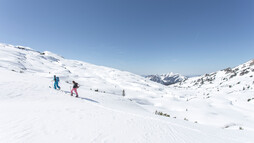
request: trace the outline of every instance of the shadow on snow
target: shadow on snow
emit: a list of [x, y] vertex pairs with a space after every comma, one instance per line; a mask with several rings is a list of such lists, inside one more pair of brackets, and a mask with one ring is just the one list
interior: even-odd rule
[[85, 100], [96, 103], [100, 103], [99, 102], [91, 99], [82, 97], [77, 97], [83, 100]]

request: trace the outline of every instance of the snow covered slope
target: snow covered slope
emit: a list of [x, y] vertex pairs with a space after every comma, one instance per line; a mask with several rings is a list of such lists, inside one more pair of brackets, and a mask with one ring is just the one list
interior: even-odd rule
[[[87, 142], [113, 142], [117, 143], [122, 142], [130, 143], [135, 142], [159, 142], [196, 143], [213, 142], [220, 143], [229, 142], [231, 143], [254, 142], [254, 115], [252, 114], [254, 110], [254, 104], [253, 100], [247, 101], [254, 93], [252, 89], [229, 92], [225, 90], [218, 93], [214, 91], [210, 92], [203, 88], [168, 87], [155, 83], [140, 76], [127, 72], [74, 60], [68, 60], [50, 52], [37, 52], [30, 48], [15, 46], [4, 44], [0, 44], [0, 126], [0, 142], [5, 143], [24, 142], [28, 143], [41, 142], [60, 142], [65, 143], [70, 142], [74, 143]], [[81, 86], [78, 90], [80, 98], [70, 97], [70, 82], [73, 80], [77, 81]], [[60, 77], [60, 85], [62, 90], [58, 91], [51, 88], [54, 73]], [[126, 96], [122, 96], [122, 90], [125, 90]], [[161, 116], [156, 114], [161, 114], [165, 114]]]
[[146, 78], [151, 80], [152, 81], [163, 84], [164, 85], [169, 85], [177, 83], [183, 81], [187, 79], [188, 78], [177, 73], [176, 74], [171, 72], [170, 73], [159, 75], [151, 75], [145, 76]]
[[190, 78], [187, 80], [183, 81], [177, 85], [174, 86], [183, 87], [181, 88], [187, 87], [196, 89], [199, 88], [203, 88], [208, 89], [214, 91], [226, 90], [230, 92], [249, 90], [250, 90], [254, 88], [254, 59], [243, 64], [233, 68], [227, 68], [223, 70], [208, 74], [203, 75], [199, 77]]

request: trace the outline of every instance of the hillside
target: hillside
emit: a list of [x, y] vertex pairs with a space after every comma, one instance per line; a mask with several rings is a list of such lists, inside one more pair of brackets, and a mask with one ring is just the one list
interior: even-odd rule
[[254, 88], [254, 59], [243, 64], [233, 68], [227, 68], [220, 71], [215, 72], [208, 74], [203, 75], [198, 77], [190, 78], [187, 80], [183, 81], [177, 85], [178, 84], [174, 85], [177, 87], [186, 88], [195, 88], [193, 89], [201, 88], [205, 88], [214, 91], [227, 90], [231, 92], [239, 91], [250, 90]]
[[[94, 65], [80, 61], [74, 60], [69, 60], [50, 52], [39, 52], [27, 47], [0, 44], [0, 89], [0, 110], [1, 114], [0, 121], [0, 143], [24, 142], [28, 143], [41, 142], [78, 142], [76, 143], [85, 142], [127, 142], [159, 142], [196, 143], [213, 142], [220, 143], [228, 142], [232, 143], [253, 142], [254, 124], [253, 126], [254, 117], [253, 113], [254, 109], [254, 100], [246, 101], [252, 97], [254, 92], [251, 87], [247, 90], [237, 90], [233, 87], [227, 89], [223, 87], [220, 92], [213, 90], [209, 91], [205, 87], [188, 87], [187, 84], [179, 87], [169, 87], [153, 82], [142, 77], [125, 71]], [[77, 81], [81, 85], [78, 90], [80, 98], [70, 97], [71, 80]], [[55, 90], [51, 88], [54, 73], [60, 77], [60, 82], [61, 90]], [[125, 90], [126, 96], [122, 96], [122, 90]]]

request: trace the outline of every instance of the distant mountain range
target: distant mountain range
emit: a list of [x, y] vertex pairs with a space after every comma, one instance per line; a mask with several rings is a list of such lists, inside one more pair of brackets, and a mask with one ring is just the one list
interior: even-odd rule
[[170, 73], [160, 75], [156, 74], [157, 75], [152, 75], [144, 76], [147, 78], [151, 80], [152, 81], [163, 84], [164, 85], [169, 85], [184, 81], [188, 79], [188, 77], [181, 75], [177, 73], [170, 72]]
[[254, 83], [254, 59], [233, 68], [228, 68], [215, 72], [196, 77], [189, 78], [186, 80], [180, 82], [171, 86], [182, 88], [186, 88], [201, 89], [199, 88], [205, 89], [211, 91], [219, 91], [223, 90], [224, 91], [228, 91], [229, 93], [233, 92], [242, 91], [253, 89]]
[[230, 88], [234, 87], [235, 90], [246, 90], [251, 88], [254, 84], [253, 76], [254, 68], [253, 70], [254, 63], [254, 59], [233, 68], [228, 68], [215, 72], [209, 74], [205, 74], [200, 76], [192, 76], [194, 77], [183, 76], [179, 74], [175, 74], [171, 72], [171, 73], [159, 75], [152, 75], [144, 76], [154, 82], [160, 83], [164, 85], [171, 85], [175, 87], [184, 88], [200, 88], [202, 87], [208, 89], [220, 90], [222, 88]]

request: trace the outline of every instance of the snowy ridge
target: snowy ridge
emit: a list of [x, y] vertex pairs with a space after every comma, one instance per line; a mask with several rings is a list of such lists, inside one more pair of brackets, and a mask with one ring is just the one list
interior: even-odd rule
[[[138, 90], [146, 91], [144, 88], [147, 87], [152, 87], [157, 88], [157, 90], [160, 94], [160, 90], [164, 87], [159, 85], [151, 82], [147, 82], [147, 80], [137, 75], [128, 72], [120, 71], [115, 69], [99, 66], [94, 65], [80, 61], [70, 60], [65, 59], [62, 57], [47, 51], [43, 52], [38, 52], [31, 50], [28, 51], [14, 46], [2, 45], [1, 48], [1, 56], [0, 60], [2, 68], [21, 73], [31, 73], [41, 75], [47, 77], [51, 77], [56, 73], [61, 79], [70, 81], [75, 80], [79, 81], [79, 79], [85, 79], [86, 83], [82, 83], [83, 86], [92, 88], [93, 89], [99, 89], [103, 90], [103, 88], [108, 90], [111, 89], [115, 90], [119, 89], [119, 95], [123, 89], [131, 89], [135, 86], [140, 86], [145, 87]], [[103, 87], [96, 87], [97, 83], [104, 83]], [[127, 78], [132, 80], [123, 80]]]
[[171, 72], [170, 73], [159, 75], [152, 75], [144, 76], [147, 78], [151, 80], [152, 81], [163, 84], [164, 85], [169, 85], [177, 83], [183, 81], [187, 79], [188, 78], [177, 73], [175, 74]]
[[[200, 143], [209, 142], [223, 143], [228, 142], [233, 143], [254, 142], [254, 123], [254, 105], [252, 84], [247, 90], [239, 90], [235, 85], [231, 88], [221, 87], [220, 91], [206, 83], [201, 86], [189, 86], [196, 83], [187, 84], [194, 79], [187, 80], [180, 85], [165, 86], [151, 81], [145, 78], [125, 71], [94, 65], [81, 61], [65, 59], [59, 55], [49, 52], [39, 52], [29, 48], [4, 44], [0, 44], [0, 114], [0, 142], [7, 143], [22, 142], [31, 143], [60, 142], [65, 143], [70, 142], [74, 143], [87, 142], [95, 143], [100, 142], [126, 143], [135, 142], [141, 143], [146, 142], [155, 142], [166, 143], [170, 142], [185, 143]], [[77, 81], [81, 85], [78, 91], [81, 98], [75, 98], [70, 96], [71, 80]], [[243, 85], [251, 82], [246, 79], [251, 79], [253, 66], [250, 66], [249, 72], [238, 78], [233, 78], [241, 81], [238, 85]], [[52, 81], [54, 73], [60, 77], [60, 82], [61, 90], [59, 91], [52, 89]], [[122, 93], [124, 89], [126, 94], [123, 98]], [[169, 116], [158, 115], [160, 112]], [[242, 65], [239, 71], [244, 70]], [[221, 85], [227, 85], [226, 81]]]
[[199, 77], [190, 78], [178, 84], [179, 87], [198, 88], [203, 88], [220, 91], [221, 90], [228, 90], [228, 88], [231, 88], [230, 92], [246, 90], [253, 89], [254, 87], [254, 59], [243, 64], [233, 68], [227, 68], [220, 71], [215, 72], [208, 74], [203, 75]]

